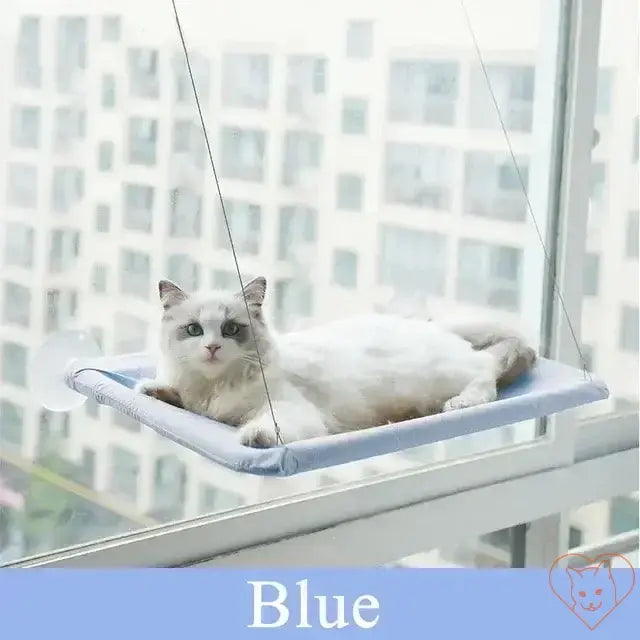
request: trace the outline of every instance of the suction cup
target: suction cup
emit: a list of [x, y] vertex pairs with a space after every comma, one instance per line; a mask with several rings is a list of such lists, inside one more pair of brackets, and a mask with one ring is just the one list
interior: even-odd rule
[[66, 373], [73, 362], [80, 360], [98, 358], [101, 354], [100, 349], [93, 338], [88, 332], [80, 330], [64, 330], [50, 335], [37, 351], [31, 363], [31, 389], [39, 403], [48, 410], [58, 412], [71, 410], [83, 404], [86, 398], [68, 386], [65, 379]]

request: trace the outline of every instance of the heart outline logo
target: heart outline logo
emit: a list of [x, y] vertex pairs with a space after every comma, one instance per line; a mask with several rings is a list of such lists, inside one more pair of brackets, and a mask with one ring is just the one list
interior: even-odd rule
[[[549, 586], [553, 594], [588, 628], [593, 631], [630, 595], [635, 587], [636, 576], [633, 566], [626, 557], [615, 553], [602, 553], [592, 558], [581, 553], [567, 553], [558, 557], [551, 566], [548, 574]], [[614, 558], [622, 561], [625, 566], [616, 570], [625, 572], [617, 575], [619, 579], [615, 579], [612, 570], [612, 562]], [[567, 562], [562, 561], [572, 558], [581, 558], [580, 569], [569, 567]], [[613, 602], [605, 602], [607, 595], [601, 595], [608, 585], [613, 596]], [[600, 587], [590, 594], [588, 586]], [[630, 571], [630, 579], [625, 575], [627, 567]], [[601, 601], [591, 602], [599, 597]], [[620, 580], [621, 575], [625, 576], [625, 580]]]

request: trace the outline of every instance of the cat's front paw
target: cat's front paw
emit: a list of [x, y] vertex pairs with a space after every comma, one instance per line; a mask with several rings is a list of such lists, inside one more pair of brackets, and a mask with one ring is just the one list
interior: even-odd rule
[[268, 448], [276, 446], [278, 443], [273, 424], [267, 424], [260, 422], [250, 422], [239, 429], [239, 437], [241, 444], [254, 448]]
[[177, 390], [163, 383], [152, 380], [146, 380], [138, 383], [135, 388], [137, 392], [157, 399], [173, 406], [184, 409], [180, 395]]

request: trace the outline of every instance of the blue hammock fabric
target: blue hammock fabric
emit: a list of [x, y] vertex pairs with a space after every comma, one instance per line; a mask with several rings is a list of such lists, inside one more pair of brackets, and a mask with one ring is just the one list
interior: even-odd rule
[[113, 408], [150, 427], [160, 434], [219, 464], [236, 471], [269, 476], [286, 476], [404, 450], [552, 414], [608, 398], [609, 392], [604, 382], [586, 379], [583, 371], [554, 361], [540, 359], [534, 370], [500, 393], [498, 400], [479, 406], [367, 429], [306, 440], [268, 449], [256, 449], [239, 444], [236, 428], [170, 405], [135, 392], [133, 388], [139, 379], [154, 377], [154, 362], [147, 356], [136, 354], [72, 365], [66, 376], [66, 383], [78, 392]]

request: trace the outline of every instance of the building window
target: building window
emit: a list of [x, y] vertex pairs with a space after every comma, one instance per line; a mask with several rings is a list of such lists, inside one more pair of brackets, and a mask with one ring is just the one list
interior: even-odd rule
[[167, 263], [167, 270], [168, 278], [175, 282], [188, 291], [195, 291], [199, 289], [200, 283], [200, 265], [187, 254], [175, 254], [169, 256]]
[[129, 50], [128, 58], [129, 72], [129, 84], [130, 94], [135, 97], [142, 98], [149, 98], [154, 99], [159, 97], [159, 90], [160, 84], [158, 66], [158, 52], [154, 49], [135, 48]]
[[461, 301], [513, 311], [518, 311], [520, 304], [520, 290], [522, 250], [517, 248], [468, 239], [461, 239], [459, 243], [457, 289], [457, 297]]
[[3, 447], [8, 447], [17, 450], [21, 449], [23, 438], [24, 409], [16, 403], [4, 399], [0, 399], [0, 437]]
[[[212, 288], [221, 291], [240, 290], [240, 281], [239, 283], [237, 272], [228, 270], [216, 269], [212, 271]], [[245, 283], [250, 282], [253, 278], [253, 276], [246, 274], [242, 274], [242, 282]]]
[[378, 276], [380, 284], [389, 286], [404, 295], [424, 294], [443, 295], [446, 275], [446, 236], [437, 233], [389, 225], [381, 225], [378, 265]]
[[569, 549], [574, 549], [582, 545], [583, 537], [583, 533], [580, 528], [573, 526], [569, 526]]
[[119, 16], [114, 15], [112, 16], [104, 16], [102, 19], [102, 40], [106, 42], [119, 42], [121, 35], [121, 20]]
[[598, 295], [599, 271], [600, 257], [598, 254], [590, 253], [585, 254], [583, 291], [584, 295], [593, 296]]
[[125, 184], [124, 191], [123, 225], [125, 229], [150, 233], [152, 229], [153, 210], [154, 202], [154, 188], [148, 185], [134, 184]]
[[121, 255], [120, 291], [124, 294], [146, 299], [148, 298], [150, 289], [150, 277], [151, 267], [150, 258], [147, 254], [131, 250], [122, 250]]
[[240, 506], [245, 503], [243, 496], [234, 492], [215, 486], [203, 484], [200, 489], [200, 496], [199, 513], [205, 514], [232, 509]]
[[596, 115], [608, 115], [611, 110], [612, 81], [613, 79], [613, 70], [608, 68], [600, 68], [598, 71], [597, 92], [596, 101]]
[[302, 131], [286, 131], [284, 142], [284, 153], [282, 169], [282, 183], [287, 186], [291, 186], [304, 183], [308, 175], [315, 176], [316, 169], [320, 168], [322, 148], [322, 136], [314, 132]]
[[107, 280], [108, 266], [102, 263], [98, 263], [93, 265], [91, 276], [91, 285], [94, 292], [99, 294], [106, 293], [107, 289]]
[[1, 370], [2, 381], [17, 386], [26, 387], [27, 383], [27, 347], [13, 342], [5, 341], [2, 345]]
[[23, 87], [38, 88], [41, 82], [40, 49], [40, 18], [33, 16], [21, 16], [16, 48], [15, 65], [15, 72], [16, 84]]
[[254, 129], [243, 129], [235, 127], [223, 127], [221, 132], [222, 160], [222, 173], [224, 177], [250, 181], [263, 181], [265, 170], [266, 136], [263, 131]]
[[28, 327], [30, 323], [30, 315], [31, 293], [29, 288], [19, 284], [11, 282], [5, 282], [4, 288], [3, 305], [3, 321], [7, 324], [11, 324], [24, 327]]
[[74, 167], [56, 167], [53, 169], [52, 190], [52, 210], [58, 213], [66, 213], [83, 199], [84, 195], [84, 174], [81, 169]]
[[20, 163], [8, 163], [7, 204], [18, 207], [25, 208], [35, 208], [37, 203], [38, 176], [36, 167], [32, 165]]
[[156, 161], [157, 125], [157, 121], [154, 119], [138, 117], [129, 118], [129, 163], [150, 166], [155, 165]]
[[113, 109], [116, 104], [116, 80], [114, 74], [106, 74], [102, 76], [101, 95], [101, 104], [104, 109]]
[[103, 233], [109, 232], [110, 228], [110, 207], [105, 204], [96, 204], [95, 219], [95, 228], [96, 232]]
[[203, 167], [206, 153], [204, 138], [201, 128], [191, 119], [183, 119], [174, 121], [173, 134], [173, 143], [172, 152], [178, 154], [186, 154], [197, 167]]
[[201, 214], [202, 198], [187, 187], [173, 189], [170, 193], [170, 225], [169, 232], [172, 237], [181, 238], [196, 238], [201, 236]]
[[40, 144], [40, 108], [33, 106], [13, 106], [11, 114], [11, 142], [13, 146], [21, 148], [38, 148]]
[[451, 208], [452, 190], [452, 175], [453, 155], [451, 149], [440, 147], [399, 143], [391, 143], [386, 146], [385, 189], [386, 202], [438, 209], [447, 209]]
[[349, 250], [338, 249], [333, 251], [332, 282], [342, 287], [353, 288], [357, 287], [358, 257], [357, 253]]
[[288, 56], [287, 61], [286, 112], [292, 114], [302, 115], [314, 120], [319, 116], [318, 110], [320, 106], [319, 97], [325, 94], [327, 81], [327, 59], [310, 56]]
[[15, 266], [29, 269], [33, 266], [34, 260], [34, 251], [35, 233], [33, 228], [21, 223], [8, 222], [5, 227], [4, 250], [4, 264], [7, 266]]
[[[486, 69], [492, 89], [499, 107], [506, 128], [511, 131], [530, 132], [532, 127], [533, 107], [533, 101], [535, 86], [535, 70], [533, 66], [511, 65], [487, 65]], [[471, 127], [483, 129], [500, 129], [500, 124], [493, 101], [487, 89], [487, 82], [482, 68], [478, 65], [473, 68], [471, 75], [471, 87], [469, 105], [469, 122]]]
[[[510, 158], [500, 154], [473, 151], [465, 154], [464, 197], [464, 210], [467, 214], [496, 219], [511, 221], [523, 221], [526, 216], [526, 202], [518, 174]], [[528, 158], [517, 158], [518, 166], [524, 185], [528, 187]]]
[[79, 74], [87, 67], [87, 19], [82, 17], [62, 17], [57, 19], [57, 60], [55, 64], [57, 89], [61, 92], [69, 92], [73, 90]]
[[138, 485], [138, 479], [140, 470], [140, 466], [138, 458], [136, 454], [116, 445], [111, 445], [111, 460], [110, 469], [109, 490], [115, 494], [121, 495], [130, 500], [135, 501], [137, 497]]
[[366, 59], [372, 57], [373, 45], [373, 23], [370, 21], [349, 21], [347, 25], [346, 38], [346, 56], [349, 58]]
[[184, 507], [186, 495], [187, 475], [185, 464], [175, 456], [170, 454], [159, 457], [155, 462], [154, 475], [154, 488], [152, 514], [156, 517], [164, 520], [179, 519], [184, 515]]
[[342, 173], [337, 175], [337, 207], [340, 209], [356, 211], [361, 211], [363, 204], [363, 185], [364, 181], [361, 175], [354, 174]]
[[365, 134], [367, 129], [367, 116], [368, 106], [367, 99], [350, 97], [343, 99], [342, 112], [342, 132], [345, 134]]
[[306, 255], [311, 251], [315, 251], [315, 246], [317, 230], [317, 219], [318, 215], [316, 210], [302, 206], [285, 206], [280, 209], [279, 218], [278, 241], [278, 260], [295, 260], [301, 253]]
[[78, 298], [77, 291], [70, 289], [48, 289], [46, 293], [44, 309], [45, 313], [44, 321], [45, 331], [48, 332], [56, 330], [75, 318], [77, 314]]
[[[261, 237], [261, 209], [259, 205], [243, 201], [229, 200], [225, 202], [225, 210], [227, 214], [227, 218], [236, 251], [240, 254], [255, 255], [259, 253]], [[225, 220], [221, 209], [219, 209], [217, 229], [217, 249], [230, 249], [228, 234]]]
[[[183, 52], [181, 51], [173, 57], [172, 62], [175, 92], [175, 100], [180, 103], [193, 102], [194, 98], [191, 80], [184, 57]], [[210, 92], [210, 65], [208, 60], [194, 52], [190, 53], [191, 63], [191, 67], [201, 104], [207, 104]]]
[[[144, 351], [147, 341], [147, 337], [149, 330], [149, 326], [147, 322], [133, 315], [121, 312], [116, 312], [114, 320], [114, 354], [136, 353]], [[136, 422], [136, 432], [138, 429]]]
[[609, 520], [609, 531], [610, 535], [616, 535], [639, 529], [639, 519], [638, 498], [630, 496], [618, 496], [611, 499], [610, 503]]
[[222, 66], [222, 106], [262, 109], [266, 109], [269, 101], [270, 67], [270, 61], [268, 56], [263, 54], [250, 54], [232, 53], [223, 55]]
[[110, 171], [113, 169], [114, 149], [114, 144], [110, 141], [103, 141], [99, 143], [98, 150], [98, 169], [101, 171]]
[[626, 228], [626, 233], [625, 252], [627, 258], [639, 258], [639, 239], [640, 234], [639, 223], [639, 212], [637, 209], [628, 212]]
[[620, 349], [625, 351], [638, 353], [639, 347], [639, 324], [640, 320], [638, 307], [625, 306], [622, 307], [621, 316], [620, 336], [619, 341]]
[[600, 205], [604, 202], [606, 183], [606, 168], [604, 162], [593, 162], [591, 166], [591, 193], [590, 197], [593, 202]]
[[51, 230], [50, 234], [49, 255], [49, 271], [52, 273], [59, 273], [68, 270], [75, 264], [80, 252], [80, 233], [72, 229], [57, 228]]
[[53, 147], [55, 151], [64, 151], [69, 149], [76, 143], [83, 139], [86, 134], [86, 112], [81, 109], [70, 107], [59, 107], [54, 110], [53, 119]]
[[298, 279], [291, 279], [287, 280], [278, 280], [275, 284], [275, 320], [277, 325], [281, 330], [285, 330], [295, 322], [299, 317], [308, 318], [313, 315], [313, 289], [311, 284]]
[[392, 62], [390, 70], [389, 107], [389, 120], [395, 122], [417, 124], [454, 125], [456, 117], [456, 105], [459, 89], [458, 83], [459, 65], [453, 61], [399, 60]]

